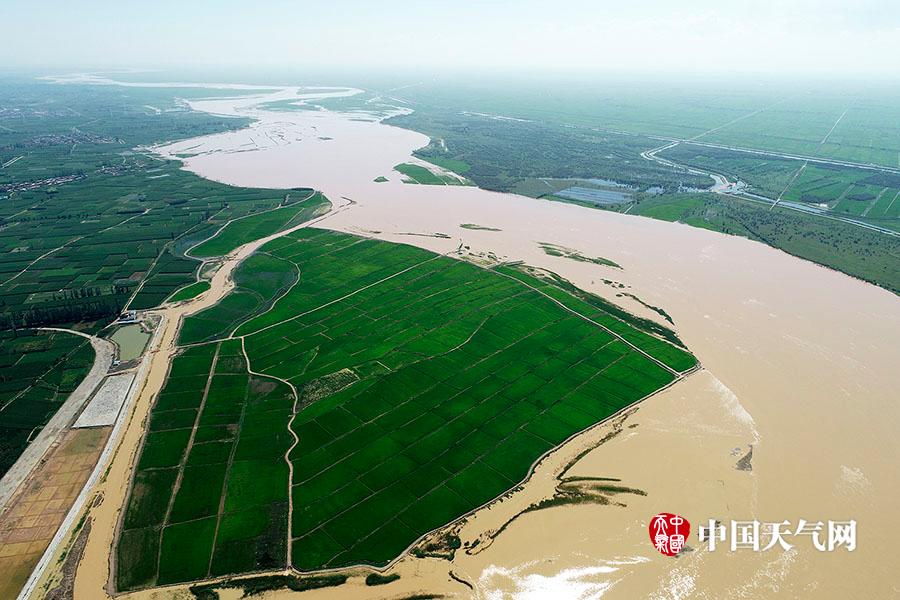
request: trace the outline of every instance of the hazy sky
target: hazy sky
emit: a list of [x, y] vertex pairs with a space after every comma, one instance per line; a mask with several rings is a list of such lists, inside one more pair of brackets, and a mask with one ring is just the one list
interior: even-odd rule
[[310, 0], [288, 1], [244, 0], [111, 1], [3, 0], [4, 50], [0, 57], [0, 66], [67, 67], [209, 65], [307, 66], [472, 67], [578, 70], [825, 72], [879, 73], [900, 76], [900, 0], [616, 0], [490, 1]]

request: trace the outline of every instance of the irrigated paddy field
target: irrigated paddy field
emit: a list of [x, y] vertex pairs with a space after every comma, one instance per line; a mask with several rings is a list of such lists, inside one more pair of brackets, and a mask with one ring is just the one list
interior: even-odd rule
[[118, 590], [203, 579], [209, 576], [292, 567], [305, 571], [359, 564], [386, 565], [424, 534], [498, 497], [524, 479], [535, 460], [563, 441], [678, 379], [697, 364], [671, 331], [618, 310], [547, 273], [510, 265], [490, 269], [418, 248], [307, 227], [267, 243], [235, 272], [236, 289], [219, 304], [185, 320], [180, 343], [186, 347], [174, 361], [166, 386], [153, 407], [117, 546]]

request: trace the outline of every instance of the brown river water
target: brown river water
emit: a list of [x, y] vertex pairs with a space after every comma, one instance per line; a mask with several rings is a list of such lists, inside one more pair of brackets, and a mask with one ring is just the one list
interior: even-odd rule
[[[446, 252], [463, 244], [472, 255], [517, 260], [552, 271], [643, 316], [660, 318], [637, 301], [615, 295], [623, 290], [670, 314], [681, 337], [705, 368], [647, 400], [623, 418], [584, 433], [541, 462], [530, 480], [507, 500], [478, 512], [457, 531], [464, 543], [479, 540], [477, 551], [458, 551], [453, 560], [404, 558], [392, 568], [402, 579], [376, 588], [363, 586], [358, 576], [339, 588], [302, 593], [302, 598], [389, 597], [426, 593], [489, 599], [512, 598], [882, 598], [900, 595], [890, 524], [897, 521], [900, 396], [900, 301], [894, 294], [755, 242], [682, 225], [461, 186], [406, 185], [391, 167], [412, 160], [411, 152], [429, 141], [424, 135], [385, 125], [371, 115], [308, 110], [274, 112], [258, 109], [259, 103], [296, 97], [297, 88], [261, 96], [191, 102], [196, 110], [258, 119], [245, 130], [189, 140], [154, 149], [163, 155], [184, 157], [185, 168], [207, 178], [239, 186], [318, 188], [337, 204], [354, 203], [316, 225]], [[707, 549], [695, 533], [708, 519], [778, 521], [857, 521], [857, 549], [817, 552], [808, 536], [788, 537], [792, 550]], [[607, 501], [552, 507], [520, 514], [528, 506], [551, 495], [566, 464], [566, 476], [616, 478], [627, 491], [609, 495]], [[648, 520], [658, 512], [678, 513], [693, 523], [687, 551], [673, 559], [655, 552], [647, 535]], [[106, 582], [102, 557], [85, 559], [76, 579], [76, 597], [97, 598]], [[550, 243], [616, 262], [621, 269], [546, 255], [538, 243]], [[184, 588], [131, 594], [143, 598], [180, 597]], [[469, 230], [460, 224], [476, 224], [501, 231]], [[108, 518], [94, 523], [108, 532], [115, 524]], [[282, 591], [264, 597], [290, 596]]]

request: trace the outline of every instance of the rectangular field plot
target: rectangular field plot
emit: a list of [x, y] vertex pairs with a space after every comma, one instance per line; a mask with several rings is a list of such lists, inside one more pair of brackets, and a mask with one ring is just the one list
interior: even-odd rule
[[[360, 564], [385, 565], [422, 535], [497, 497], [523, 479], [537, 458], [569, 438], [676, 380], [697, 363], [690, 353], [669, 341], [675, 334], [605, 306], [599, 299], [571, 294], [560, 282], [511, 268], [492, 270], [411, 247], [308, 228], [278, 239], [260, 249], [269, 268], [243, 270], [238, 279], [240, 291], [278, 297], [265, 311], [248, 311], [242, 324], [233, 313], [227, 317], [236, 337], [189, 348], [174, 361], [169, 382], [153, 410], [118, 551], [120, 564], [160, 560], [152, 569], [142, 563], [143, 579], [119, 579], [120, 589], [284, 566], [289, 552], [292, 567], [306, 571]], [[274, 264], [301, 275], [286, 291]], [[173, 559], [175, 550], [190, 559]]]
[[13, 466], [27, 446], [55, 414], [88, 373], [94, 361], [94, 352], [90, 343], [82, 337], [64, 332], [26, 330], [15, 332], [8, 331], [0, 333], [0, 429], [0, 478]]
[[287, 429], [294, 401], [289, 388], [280, 382], [248, 375], [240, 339], [186, 349], [174, 359], [169, 378], [152, 411], [125, 512], [117, 550], [117, 587], [122, 590], [200, 579], [220, 575], [286, 567], [288, 468], [284, 458], [292, 439]]

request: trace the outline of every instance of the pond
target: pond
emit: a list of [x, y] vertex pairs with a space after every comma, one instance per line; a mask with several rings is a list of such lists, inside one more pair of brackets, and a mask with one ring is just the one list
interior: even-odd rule
[[144, 331], [140, 324], [133, 324], [118, 328], [110, 338], [119, 348], [119, 360], [124, 362], [135, 359], [141, 356], [150, 338], [150, 334]]

